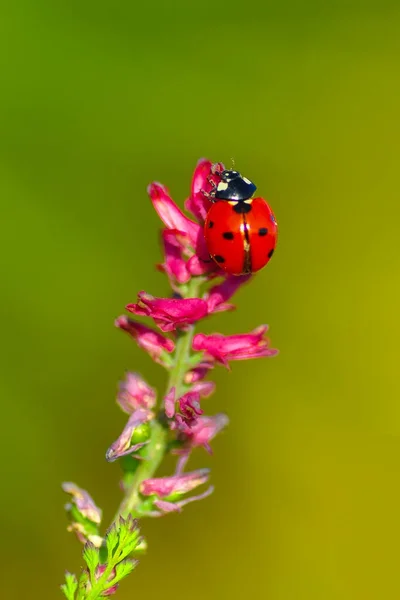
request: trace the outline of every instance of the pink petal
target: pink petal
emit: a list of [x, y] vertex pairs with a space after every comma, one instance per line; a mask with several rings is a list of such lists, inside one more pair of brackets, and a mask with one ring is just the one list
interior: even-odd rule
[[143, 481], [140, 486], [140, 492], [145, 496], [156, 495], [160, 498], [164, 498], [167, 497], [173, 493], [184, 494], [201, 485], [207, 481], [209, 476], [209, 469], [198, 469], [198, 470], [188, 473], [166, 477], [152, 478]]
[[132, 436], [135, 430], [141, 425], [151, 420], [154, 416], [152, 412], [143, 408], [139, 408], [130, 416], [128, 421], [121, 434], [118, 438], [109, 448], [106, 453], [106, 459], [108, 462], [112, 462], [121, 457], [134, 452], [144, 446], [147, 442], [140, 443], [135, 445], [131, 445]]
[[169, 196], [168, 191], [162, 184], [155, 182], [148, 186], [148, 193], [155, 209], [161, 219], [168, 229], [173, 229], [178, 230], [186, 234], [193, 248], [196, 246], [197, 240], [201, 229], [200, 225], [192, 221], [187, 217], [184, 214]]
[[216, 386], [215, 382], [211, 381], [198, 381], [198, 382], [194, 384], [191, 388], [191, 392], [195, 392], [197, 393], [202, 397], [208, 398], [210, 396], [214, 393]]
[[240, 360], [277, 355], [277, 350], [269, 348], [269, 340], [263, 337], [268, 328], [264, 324], [248, 334], [241, 334], [226, 336], [219, 334], [214, 334], [208, 335], [202, 334], [198, 334], [194, 337], [192, 346], [194, 350], [199, 351], [203, 350], [209, 355], [226, 366], [229, 360]]
[[211, 440], [224, 428], [228, 425], [229, 421], [228, 417], [224, 413], [220, 413], [213, 416], [200, 416], [187, 437], [187, 442], [190, 447], [194, 447], [203, 446], [208, 447]]
[[[211, 168], [213, 167], [213, 163], [206, 159], [200, 159], [197, 165], [193, 175], [191, 190], [191, 196], [185, 201], [185, 208], [194, 214], [194, 215], [200, 222], [204, 222], [207, 213], [211, 205], [211, 201], [206, 196], [203, 192], [210, 193], [213, 189], [213, 187], [208, 180], [209, 177], [217, 184], [219, 180], [218, 176], [211, 173]], [[216, 165], [221, 171], [224, 170], [224, 166], [221, 162]]]
[[63, 491], [71, 496], [71, 504], [75, 505], [78, 511], [87, 519], [97, 524], [100, 524], [102, 516], [102, 511], [95, 504], [92, 498], [87, 491], [79, 487], [75, 484], [71, 482], [64, 482], [62, 486]]
[[123, 411], [130, 414], [140, 407], [149, 409], [154, 407], [156, 399], [156, 391], [146, 383], [146, 382], [138, 373], [127, 372], [124, 381], [120, 382], [119, 386], [119, 390], [117, 398], [117, 402]]
[[204, 300], [197, 298], [176, 299], [174, 298], [156, 298], [142, 291], [138, 295], [138, 303], [127, 305], [127, 310], [136, 314], [148, 316], [152, 318], [162, 331], [171, 331], [177, 328], [191, 324], [208, 315], [207, 304]]
[[190, 279], [191, 275], [183, 258], [182, 252], [182, 248], [185, 242], [186, 234], [185, 234], [176, 230], [169, 230], [167, 229], [162, 232], [165, 257], [165, 261], [161, 267], [163, 271], [167, 274], [171, 281], [181, 284], [187, 283]]
[[165, 397], [164, 400], [165, 413], [168, 418], [172, 418], [174, 416], [175, 412], [175, 391], [176, 393], [175, 387], [172, 387]]
[[134, 338], [139, 346], [151, 355], [152, 359], [161, 364], [164, 364], [162, 356], [163, 352], [172, 353], [175, 347], [174, 342], [153, 329], [123, 315], [116, 319], [115, 324], [116, 326], [125, 331]]
[[236, 292], [243, 284], [247, 283], [251, 276], [252, 275], [243, 275], [239, 276], [229, 276], [221, 283], [211, 288], [204, 298], [207, 302], [209, 312], [220, 312], [223, 310], [229, 310], [235, 307], [234, 306], [226, 303]]

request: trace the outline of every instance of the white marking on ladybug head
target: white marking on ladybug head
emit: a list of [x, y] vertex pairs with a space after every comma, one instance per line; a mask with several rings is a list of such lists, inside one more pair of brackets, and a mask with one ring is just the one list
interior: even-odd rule
[[217, 191], [223, 191], [227, 189], [228, 187], [228, 183], [222, 181], [218, 183], [217, 187]]
[[250, 184], [252, 183], [248, 178], [244, 177], [242, 178], [243, 180], [246, 184]]

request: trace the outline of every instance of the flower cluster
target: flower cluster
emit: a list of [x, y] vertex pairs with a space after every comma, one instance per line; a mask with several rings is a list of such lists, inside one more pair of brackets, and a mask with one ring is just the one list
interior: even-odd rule
[[[208, 255], [203, 232], [204, 220], [210, 207], [210, 192], [218, 182], [223, 165], [202, 158], [195, 169], [189, 197], [184, 206], [193, 218], [188, 217], [172, 200], [167, 189], [159, 183], [152, 183], [148, 189], [150, 199], [164, 226], [161, 233], [165, 260], [157, 268], [167, 276], [171, 290], [171, 297], [157, 297], [145, 291], [139, 292], [136, 301], [127, 305], [126, 309], [132, 316], [122, 315], [116, 319], [116, 326], [127, 333], [153, 360], [170, 372], [166, 391], [161, 397], [138, 373], [128, 372], [119, 387], [116, 403], [128, 416], [125, 428], [105, 453], [109, 462], [119, 460], [123, 471], [122, 488], [124, 496], [115, 519], [155, 517], [179, 511], [188, 503], [208, 496], [214, 489], [210, 485], [200, 492], [190, 493], [209, 482], [209, 469], [186, 471], [186, 465], [194, 449], [202, 447], [211, 454], [211, 440], [229, 424], [226, 414], [205, 415], [202, 401], [214, 393], [216, 384], [206, 378], [218, 364], [229, 369], [231, 361], [273, 356], [278, 352], [270, 347], [265, 324], [250, 332], [233, 335], [195, 333], [195, 326], [202, 320], [216, 313], [235, 309], [232, 298], [242, 285], [248, 282], [252, 275], [231, 276], [222, 271]], [[101, 514], [88, 494], [73, 484], [64, 484], [64, 490], [73, 497], [68, 509], [71, 516], [70, 529], [76, 532], [81, 541], [100, 547], [103, 542], [98, 530]], [[157, 477], [156, 472], [167, 452], [176, 456], [176, 469], [169, 477]], [[94, 575], [106, 573], [108, 583], [114, 582], [113, 573], [101, 564]], [[113, 593], [117, 586], [109, 585], [107, 594]], [[143, 317], [152, 321], [152, 326], [143, 321]]]
[[[215, 384], [206, 378], [215, 365], [220, 364], [230, 369], [230, 361], [272, 356], [278, 351], [270, 348], [266, 334], [267, 326], [263, 325], [248, 333], [232, 335], [194, 333], [194, 325], [214, 313], [235, 309], [230, 299], [251, 276], [228, 276], [209, 257], [205, 244], [203, 230], [204, 219], [210, 206], [209, 192], [218, 181], [218, 173], [224, 168], [221, 163], [215, 164], [203, 159], [199, 161], [194, 173], [190, 196], [184, 205], [194, 218], [189, 218], [174, 202], [165, 187], [157, 182], [148, 187], [150, 199], [164, 226], [161, 234], [164, 252], [164, 261], [158, 268], [167, 275], [173, 296], [165, 298], [156, 297], [144, 291], [139, 292], [136, 302], [128, 304], [126, 308], [133, 315], [152, 319], [158, 330], [124, 315], [116, 319], [116, 325], [130, 335], [152, 358], [170, 372], [170, 382], [161, 404], [162, 416], [155, 417], [156, 393], [138, 374], [128, 373], [120, 388], [117, 402], [130, 417], [121, 435], [111, 446], [107, 453], [107, 459], [112, 460], [129, 455], [136, 461], [146, 460], [151, 442], [151, 425], [156, 418], [168, 432], [167, 449], [178, 456], [176, 473], [166, 478], [153, 478], [141, 481], [137, 491], [139, 499], [135, 507], [135, 516], [159, 515], [179, 509], [190, 500], [202, 497], [210, 492], [210, 487], [205, 493], [182, 500], [182, 496], [196, 487], [207, 482], [209, 475], [208, 471], [185, 473], [183, 469], [193, 449], [200, 446], [211, 452], [211, 440], [229, 423], [226, 414], [207, 416], [203, 413], [202, 400], [214, 392]], [[145, 423], [149, 424], [145, 434], [139, 435], [140, 428]]]

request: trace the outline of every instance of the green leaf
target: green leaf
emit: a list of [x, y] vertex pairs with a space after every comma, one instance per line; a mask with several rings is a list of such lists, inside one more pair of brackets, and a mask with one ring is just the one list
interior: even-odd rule
[[131, 573], [137, 565], [137, 561], [133, 559], [126, 559], [118, 564], [116, 567], [116, 575], [114, 579], [110, 583], [110, 585], [113, 585]]
[[65, 577], [65, 584], [61, 585], [61, 589], [67, 599], [68, 600], [74, 600], [75, 598], [75, 594], [78, 586], [78, 582], [75, 575], [68, 572], [66, 572]]
[[118, 546], [119, 538], [119, 533], [117, 530], [115, 523], [113, 523], [111, 527], [107, 531], [105, 540], [109, 559], [112, 559], [116, 550]]
[[95, 571], [100, 562], [98, 549], [91, 542], [87, 542], [84, 547], [83, 553], [83, 557], [87, 565], [90, 575], [91, 579], [94, 577]]

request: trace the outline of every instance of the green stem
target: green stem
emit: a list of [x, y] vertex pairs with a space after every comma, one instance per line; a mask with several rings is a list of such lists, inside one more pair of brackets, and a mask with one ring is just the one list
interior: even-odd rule
[[[139, 500], [139, 489], [142, 482], [147, 479], [153, 477], [165, 455], [167, 443], [168, 429], [158, 420], [153, 420], [151, 424], [151, 430], [149, 443], [146, 447], [147, 451], [144, 459], [139, 465], [120, 505], [114, 519], [115, 522], [120, 516], [126, 518], [130, 513], [134, 512]], [[178, 332], [174, 356], [174, 364], [171, 370], [167, 388], [167, 392], [174, 386], [176, 390], [176, 399], [181, 395], [184, 384], [184, 376], [188, 368], [187, 364], [190, 356], [193, 336], [194, 334], [194, 326], [190, 326], [187, 330]], [[192, 279], [186, 291], [185, 298], [197, 297], [203, 278], [198, 277]]]

